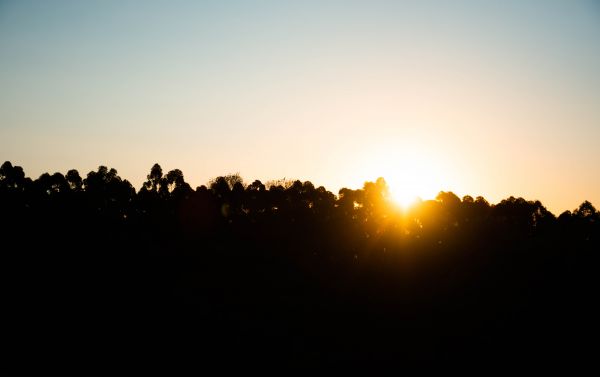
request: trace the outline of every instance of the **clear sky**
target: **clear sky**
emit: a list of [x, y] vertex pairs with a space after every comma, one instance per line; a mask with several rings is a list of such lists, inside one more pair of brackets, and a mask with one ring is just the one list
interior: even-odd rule
[[297, 178], [325, 186], [336, 194], [340, 187], [360, 188], [362, 182], [384, 176], [393, 189], [431, 199], [440, 190], [485, 197], [493, 203], [511, 195], [540, 200], [555, 214], [574, 208], [587, 198], [600, 208], [600, 3], [596, 1], [378, 1], [0, 1], [0, 160], [23, 166], [27, 175], [36, 178], [42, 173], [78, 169], [83, 175], [103, 164], [113, 168], [139, 188], [154, 162], [160, 163], [165, 171], [179, 167], [193, 188], [216, 176], [238, 171], [247, 181], [255, 179]]

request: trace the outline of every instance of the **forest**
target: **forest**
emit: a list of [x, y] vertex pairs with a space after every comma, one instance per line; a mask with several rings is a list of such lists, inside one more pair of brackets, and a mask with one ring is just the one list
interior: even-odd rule
[[3, 246], [0, 255], [4, 358], [0, 371], [54, 374], [136, 374], [148, 372], [203, 371], [216, 366], [224, 371], [242, 368], [278, 368], [282, 371], [327, 367], [361, 369], [431, 365], [477, 365], [494, 370], [496, 365], [592, 365], [596, 359], [597, 321], [598, 254], [600, 250], [600, 213], [588, 200], [556, 217], [539, 201], [511, 196], [493, 205], [481, 196], [460, 198], [452, 192], [440, 192], [434, 200], [423, 200], [404, 210], [393, 204], [384, 178], [365, 183], [361, 189], [342, 189], [336, 194], [308, 181], [291, 180], [246, 182], [237, 173], [217, 177], [193, 189], [178, 169], [164, 173], [158, 164], [152, 166], [145, 182], [139, 189], [104, 165], [82, 177], [76, 170], [27, 178], [23, 168], [6, 161], [0, 168], [0, 232]]

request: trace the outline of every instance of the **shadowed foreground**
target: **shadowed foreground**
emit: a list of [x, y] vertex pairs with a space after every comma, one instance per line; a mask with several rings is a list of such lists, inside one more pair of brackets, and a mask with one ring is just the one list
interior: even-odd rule
[[193, 191], [178, 169], [164, 175], [156, 164], [138, 192], [113, 169], [102, 167], [82, 179], [77, 172], [45, 174], [35, 181], [26, 178], [21, 168], [5, 162], [0, 169], [2, 308], [2, 337], [6, 350], [0, 372], [35, 374], [135, 374], [145, 372], [171, 372], [284, 367], [282, 371], [325, 366], [340, 368], [400, 368], [423, 365], [480, 365], [490, 370], [524, 363], [538, 367], [594, 365], [597, 317], [598, 257], [600, 238], [600, 214], [588, 201], [556, 218], [540, 202], [511, 197], [493, 206], [481, 197], [460, 199], [450, 192], [441, 192], [436, 200], [420, 202], [408, 211], [400, 211], [390, 203], [385, 181], [367, 182], [361, 190], [341, 189], [338, 196], [308, 182], [290, 181], [244, 184], [238, 175], [219, 177]]

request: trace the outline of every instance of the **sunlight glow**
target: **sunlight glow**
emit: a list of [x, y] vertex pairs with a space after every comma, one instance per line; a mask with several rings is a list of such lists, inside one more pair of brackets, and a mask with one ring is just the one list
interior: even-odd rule
[[410, 166], [405, 165], [400, 167], [393, 175], [391, 171], [387, 176], [386, 181], [389, 188], [390, 199], [403, 210], [407, 210], [414, 204], [422, 199], [431, 199], [435, 197], [440, 190], [441, 184], [436, 181], [435, 176], [435, 171], [425, 164], [415, 164]]
[[414, 204], [420, 200], [418, 196], [413, 194], [408, 191], [405, 191], [401, 189], [399, 190], [390, 187], [390, 194], [392, 201], [402, 209], [404, 210], [408, 209], [414, 205]]
[[370, 177], [373, 181], [380, 177], [384, 178], [388, 187], [390, 200], [403, 210], [407, 210], [420, 200], [434, 199], [440, 191], [449, 189], [447, 186], [452, 177], [457, 178], [457, 173], [449, 167], [449, 157], [441, 156], [430, 150], [426, 150], [415, 143], [406, 144], [380, 148], [376, 151], [369, 151], [361, 157], [363, 161], [368, 161], [368, 163], [363, 163], [357, 173], [363, 177]]

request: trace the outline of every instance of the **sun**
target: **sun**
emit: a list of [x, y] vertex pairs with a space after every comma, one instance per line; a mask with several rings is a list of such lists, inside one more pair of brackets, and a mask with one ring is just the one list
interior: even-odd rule
[[386, 180], [388, 187], [389, 197], [393, 204], [404, 210], [410, 209], [415, 204], [425, 198], [429, 198], [435, 190], [435, 185], [429, 177], [429, 172], [423, 171], [418, 168], [409, 169], [405, 166], [403, 170], [397, 171], [393, 175], [389, 174]]
[[392, 201], [402, 209], [407, 210], [420, 200], [420, 196], [410, 190], [403, 189], [402, 187], [397, 188], [391, 187], [389, 189], [390, 196]]
[[361, 168], [355, 170], [358, 177], [371, 177], [372, 181], [383, 176], [387, 185], [389, 198], [400, 210], [407, 210], [422, 200], [434, 199], [439, 191], [446, 187], [450, 181], [450, 170], [447, 166], [447, 157], [442, 158], [435, 153], [413, 145], [405, 145], [398, 147], [386, 147], [382, 146], [376, 150], [371, 150], [362, 154], [360, 163], [355, 164]]
[[396, 140], [387, 140], [364, 148], [354, 155], [350, 161], [344, 165], [344, 172], [351, 178], [352, 186], [359, 188], [366, 182], [374, 182], [380, 177], [384, 178], [387, 188], [386, 196], [390, 205], [402, 212], [408, 212], [421, 202], [435, 199], [440, 191], [455, 191], [460, 188], [460, 183], [464, 173], [458, 169], [451, 154], [442, 153], [442, 149], [427, 147], [416, 140], [407, 139], [403, 142]]
[[443, 185], [439, 178], [440, 174], [432, 164], [428, 164], [421, 160], [419, 163], [414, 162], [406, 164], [398, 163], [394, 169], [390, 169], [385, 179], [388, 187], [389, 197], [400, 209], [405, 210], [409, 209], [417, 203], [423, 200], [433, 199], [441, 189]]

